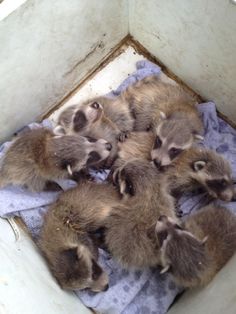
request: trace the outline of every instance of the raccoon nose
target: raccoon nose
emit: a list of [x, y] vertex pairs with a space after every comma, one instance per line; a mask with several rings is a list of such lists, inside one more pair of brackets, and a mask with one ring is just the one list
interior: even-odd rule
[[162, 168], [161, 167], [161, 162], [156, 159], [153, 160], [153, 161], [155, 165], [157, 168], [158, 169]]
[[235, 198], [234, 191], [230, 190], [225, 190], [227, 191], [223, 191], [219, 196], [220, 199], [227, 202], [234, 201], [235, 201]]
[[106, 284], [102, 291], [104, 291], [104, 292], [108, 290], [109, 288], [109, 284]]
[[111, 144], [107, 142], [105, 145], [106, 149], [109, 151], [111, 151], [112, 147], [112, 145]]

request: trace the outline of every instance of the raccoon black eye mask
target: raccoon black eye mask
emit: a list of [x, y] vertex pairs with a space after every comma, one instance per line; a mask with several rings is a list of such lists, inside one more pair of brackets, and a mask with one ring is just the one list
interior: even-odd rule
[[83, 111], [79, 110], [78, 110], [75, 115], [73, 122], [73, 127], [75, 132], [79, 132], [86, 127], [86, 126], [88, 122], [88, 121]]

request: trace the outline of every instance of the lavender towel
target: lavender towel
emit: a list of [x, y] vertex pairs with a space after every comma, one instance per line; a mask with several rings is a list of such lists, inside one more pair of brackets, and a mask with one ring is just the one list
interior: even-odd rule
[[[122, 269], [105, 251], [100, 251], [100, 262], [110, 277], [110, 287], [108, 291], [97, 294], [86, 292], [76, 292], [78, 296], [84, 304], [102, 313], [117, 314], [161, 314], [165, 313], [180, 290], [171, 280], [168, 274], [160, 275], [158, 269], [147, 269], [143, 271], [129, 271]], [[42, 215], [47, 210], [47, 206], [57, 198], [58, 193], [32, 193], [28, 192], [22, 188], [8, 187], [0, 191], [0, 215], [4, 216], [16, 214], [21, 216], [34, 236], [38, 234], [42, 221]], [[232, 165], [234, 178], [236, 178], [236, 131], [225, 122], [217, 117], [214, 103], [211, 102], [199, 105], [199, 107], [205, 127], [205, 139], [202, 145], [213, 149], [230, 161]], [[137, 63], [137, 71], [131, 75], [119, 86], [117, 90], [108, 95], [114, 97], [117, 95], [129, 85], [151, 74], [160, 75], [160, 68], [156, 65], [148, 61], [141, 61]], [[203, 194], [182, 197], [180, 207], [184, 215], [201, 207], [209, 202], [208, 198]], [[104, 180], [107, 176], [107, 172], [93, 173], [98, 181]], [[3, 154], [10, 143], [5, 143], [0, 148], [0, 158]], [[236, 203], [223, 204], [236, 213]], [[69, 188], [74, 183], [67, 181], [61, 182], [61, 184], [65, 189]], [[43, 121], [44, 125], [50, 127], [49, 121]], [[29, 127], [40, 127], [34, 124]]]

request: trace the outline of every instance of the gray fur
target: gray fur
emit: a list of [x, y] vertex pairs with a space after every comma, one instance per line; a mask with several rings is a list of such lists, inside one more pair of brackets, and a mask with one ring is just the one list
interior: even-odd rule
[[[108, 284], [108, 277], [102, 270], [98, 278], [94, 278], [94, 262], [95, 264], [95, 270], [101, 266], [97, 265], [98, 254], [98, 250], [92, 238], [91, 233], [104, 225], [104, 220], [110, 215], [112, 208], [118, 204], [120, 200], [119, 195], [112, 185], [105, 184], [96, 184], [92, 182], [82, 182], [80, 186], [76, 188], [63, 193], [55, 204], [51, 206], [45, 216], [43, 225], [39, 239], [39, 245], [48, 263], [49, 268], [62, 287], [66, 289], [80, 289], [89, 288], [95, 292], [105, 290]], [[78, 259], [75, 255], [78, 254]]]
[[[62, 112], [58, 119], [58, 125], [55, 129], [67, 134], [78, 134], [95, 138], [103, 138], [112, 144], [112, 150], [109, 159], [106, 164], [106, 166], [110, 166], [117, 154], [117, 145], [118, 141], [124, 141], [130, 131], [132, 131], [134, 122], [128, 107], [126, 103], [122, 101], [121, 96], [115, 99], [111, 99], [104, 97], [96, 97], [98, 98], [91, 99], [80, 104], [69, 107]], [[76, 115], [78, 111], [82, 112], [86, 119], [80, 127], [80, 120], [76, 120]], [[98, 108], [93, 108], [94, 103], [98, 104]]]
[[178, 155], [173, 158], [170, 158], [170, 148], [177, 148], [183, 150], [190, 148], [193, 144], [198, 136], [203, 132], [203, 125], [196, 107], [196, 102], [194, 98], [185, 92], [181, 86], [177, 85], [168, 84], [161, 81], [155, 76], [151, 76], [144, 79], [131, 86], [123, 93], [123, 97], [130, 105], [131, 110], [134, 114], [135, 118], [135, 122], [134, 131], [145, 131], [152, 129], [156, 135], [160, 138], [162, 143], [160, 147], [155, 147], [152, 152], [152, 159], [156, 160], [156, 164], [160, 166], [168, 166]]
[[123, 197], [121, 205], [115, 207], [106, 222], [107, 231], [106, 232], [106, 244], [109, 250], [115, 258], [119, 261], [121, 265], [127, 268], [141, 268], [158, 265], [159, 257], [159, 247], [157, 242], [153, 239], [154, 231], [154, 227], [159, 216], [165, 214], [172, 217], [177, 220], [174, 208], [174, 200], [167, 192], [167, 187], [164, 179], [159, 176], [157, 170], [153, 165], [146, 161], [138, 160], [134, 160], [129, 162], [114, 172], [114, 179]]
[[91, 153], [96, 152], [100, 157], [97, 163], [107, 158], [110, 152], [107, 148], [107, 142], [102, 139], [92, 143], [88, 141], [85, 137], [79, 136], [80, 137], [69, 135], [55, 136], [51, 130], [40, 128], [25, 133], [16, 138], [7, 151], [1, 163], [0, 176], [0, 188], [10, 184], [26, 185], [31, 191], [42, 191], [47, 186], [47, 182], [70, 177], [68, 171], [68, 165], [72, 172], [77, 172], [88, 167], [89, 157]]
[[[234, 195], [234, 187], [232, 177], [232, 170], [228, 161], [219, 154], [209, 149], [195, 147], [183, 152], [176, 162], [173, 163], [173, 167], [171, 167], [166, 171], [167, 179], [170, 183], [170, 190], [176, 195], [199, 188], [204, 188], [208, 194], [214, 198], [218, 198], [224, 201], [231, 201]], [[214, 182], [218, 183], [214, 187]], [[196, 165], [202, 165], [200, 167]]]
[[161, 250], [161, 255], [162, 267], [169, 270], [175, 281], [180, 285], [186, 287], [192, 287], [207, 284], [235, 253], [236, 249], [236, 219], [235, 215], [225, 208], [217, 207], [212, 205], [203, 208], [194, 214], [187, 217], [181, 229], [174, 223], [170, 222], [168, 218], [162, 220], [156, 229], [157, 239], [165, 231], [166, 238], [163, 242]]
[[[192, 147], [182, 152], [177, 159], [174, 160], [171, 166], [167, 167], [163, 167], [161, 173], [166, 176], [166, 179], [173, 194], [177, 196], [182, 194], [188, 191], [192, 191], [198, 188], [202, 188], [207, 191], [210, 196], [226, 201], [231, 201], [235, 196], [235, 194], [232, 177], [232, 170], [230, 164], [224, 157], [212, 150], [204, 148]], [[152, 148], [152, 144], [155, 136], [150, 132], [133, 132], [125, 142], [119, 144], [118, 158], [112, 168], [113, 172], [114, 170], [133, 158], [139, 158], [144, 160], [151, 161], [150, 153]], [[195, 166], [201, 163], [205, 165], [200, 169]], [[215, 180], [220, 183], [222, 179], [222, 183], [214, 187], [214, 182]]]

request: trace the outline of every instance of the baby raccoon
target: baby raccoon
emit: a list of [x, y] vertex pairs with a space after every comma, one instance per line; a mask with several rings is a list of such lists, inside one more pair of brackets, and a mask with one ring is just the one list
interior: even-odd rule
[[[59, 117], [57, 122], [59, 127], [55, 128], [59, 131], [57, 132], [63, 132], [68, 133], [73, 132], [77, 133], [82, 132], [86, 129], [88, 130], [92, 127], [94, 123], [98, 121], [105, 127], [106, 123], [114, 127], [117, 131], [117, 136], [122, 132], [130, 132], [133, 128], [134, 121], [129, 110], [129, 108], [125, 102], [126, 101], [122, 101], [122, 97], [111, 98], [103, 97], [98, 97], [87, 101], [79, 105], [74, 105], [69, 107], [62, 112]], [[98, 123], [94, 126], [98, 127]]]
[[[177, 159], [168, 167], [157, 168], [163, 172], [167, 179], [171, 192], [177, 197], [185, 192], [195, 190], [193, 189], [202, 188], [208, 192], [208, 194], [214, 198], [218, 198], [224, 201], [230, 201], [235, 198], [235, 194], [232, 176], [232, 170], [228, 161], [219, 154], [210, 149], [193, 147], [181, 153]], [[151, 149], [154, 136], [150, 133], [144, 132], [132, 132], [130, 136], [124, 143], [120, 143], [120, 149], [118, 153], [118, 158], [112, 168], [113, 172], [132, 158], [139, 158], [150, 161], [153, 152]], [[155, 158], [153, 161], [156, 166]]]
[[132, 131], [134, 126], [134, 119], [130, 111], [129, 105], [125, 100], [121, 93], [121, 95], [115, 98], [100, 97], [95, 100], [99, 103], [100, 103], [104, 110], [104, 115], [108, 118], [117, 126], [121, 133], [121, 140], [124, 140], [124, 138], [127, 134], [128, 133]]
[[[181, 153], [186, 150], [185, 142], [184, 137], [179, 137], [179, 146], [172, 147], [168, 150], [162, 149], [162, 142], [166, 140], [161, 140], [159, 136], [152, 132], [131, 132], [128, 139], [123, 143], [118, 144], [119, 149], [118, 152], [119, 161], [117, 161], [117, 164], [120, 164], [126, 160], [130, 160], [130, 158], [140, 158], [148, 160], [152, 160], [157, 168], [161, 170], [168, 167], [179, 158], [181, 157]], [[183, 140], [181, 143], [181, 139]]]
[[176, 84], [171, 84], [161, 81], [157, 76], [153, 75], [145, 78], [128, 87], [122, 94], [123, 99], [127, 101], [135, 118], [134, 131], [146, 131], [150, 127], [152, 123], [158, 122], [161, 116], [161, 111], [168, 118], [174, 113], [182, 113], [179, 117], [193, 119], [191, 128], [202, 131], [202, 124], [196, 106], [196, 100], [191, 95], [187, 94], [181, 86]]
[[98, 97], [98, 98], [87, 101], [77, 106], [71, 106], [61, 113], [58, 120], [58, 126], [55, 128], [55, 132], [70, 134], [78, 134], [88, 136], [95, 138], [103, 138], [110, 142], [113, 147], [107, 162], [107, 166], [111, 165], [117, 153], [117, 142], [126, 140], [127, 134], [133, 129], [133, 120], [127, 106], [122, 102], [120, 97], [115, 99], [111, 99], [103, 97]]
[[169, 165], [174, 161], [180, 156], [182, 152], [192, 147], [195, 140], [203, 139], [203, 137], [194, 133], [189, 132], [190, 127], [189, 127], [188, 123], [192, 124], [191, 123], [182, 119], [177, 118], [178, 113], [172, 115], [169, 119], [163, 121], [156, 127], [155, 131], [155, 138], [153, 144], [151, 152], [151, 157], [155, 164], [157, 168], [165, 167]]
[[119, 195], [112, 185], [105, 184], [96, 184], [92, 182], [84, 181], [79, 187], [67, 191], [61, 195], [56, 203], [50, 207], [45, 217], [39, 240], [39, 245], [48, 262], [49, 268], [62, 287], [66, 289], [80, 289], [89, 288], [93, 291], [97, 292], [106, 290], [108, 287], [108, 277], [97, 263], [98, 255], [98, 251], [92, 236], [94, 231], [103, 226], [103, 222], [110, 214], [113, 207], [119, 203], [120, 199]]
[[166, 172], [168, 182], [173, 195], [177, 196], [189, 190], [192, 191], [198, 188], [203, 188], [212, 197], [228, 202], [232, 200], [234, 196], [234, 187], [232, 177], [232, 170], [228, 161], [219, 154], [209, 149], [195, 147], [185, 151], [181, 155], [175, 163], [173, 163], [173, 167], [169, 167]]
[[110, 143], [102, 139], [91, 141], [84, 137], [80, 136], [56, 136], [48, 129], [41, 128], [32, 130], [19, 136], [11, 145], [4, 156], [1, 162], [0, 177], [0, 187], [5, 187], [6, 185], [13, 184], [26, 185], [31, 191], [40, 191], [48, 189], [60, 187], [51, 182], [57, 179], [67, 178], [77, 172], [89, 166], [96, 164], [109, 156], [112, 147]]
[[156, 236], [161, 247], [161, 257], [162, 273], [169, 271], [173, 278], [180, 286], [187, 287], [191, 287], [208, 284], [216, 274], [228, 261], [232, 257], [236, 250], [236, 216], [225, 208], [215, 207], [212, 205], [202, 209], [190, 216], [180, 225], [171, 219], [165, 216], [161, 216], [156, 226]]
[[149, 162], [136, 159], [127, 163], [122, 167], [116, 170], [113, 175], [114, 179], [118, 186], [120, 192], [123, 197], [120, 205], [113, 208], [111, 215], [107, 218], [106, 223], [105, 243], [109, 251], [120, 263], [123, 266], [127, 268], [143, 268], [157, 265], [159, 260], [159, 246], [154, 236], [156, 222], [160, 215], [168, 215], [177, 221], [175, 214], [174, 202], [173, 198], [169, 195], [165, 180], [161, 179], [156, 168]]
[[131, 86], [124, 92], [122, 96], [130, 105], [130, 109], [135, 118], [135, 122], [134, 131], [145, 131], [152, 129], [156, 136], [152, 158], [156, 160], [156, 165], [160, 167], [169, 165], [182, 151], [191, 147], [195, 141], [202, 139], [203, 124], [200, 118], [199, 113], [195, 105], [196, 101], [189, 95], [178, 85], [167, 84], [161, 81], [155, 76], [150, 76], [142, 80]]

